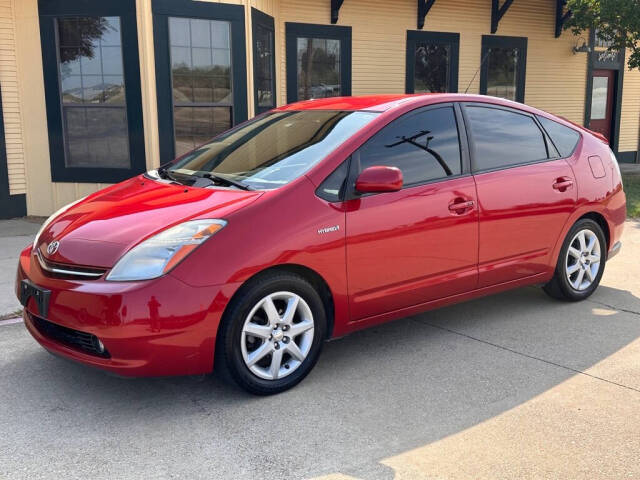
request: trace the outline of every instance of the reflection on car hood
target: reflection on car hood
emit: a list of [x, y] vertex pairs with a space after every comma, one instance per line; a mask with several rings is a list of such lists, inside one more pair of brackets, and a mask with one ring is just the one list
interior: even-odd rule
[[[142, 240], [170, 226], [195, 218], [223, 218], [261, 197], [261, 192], [230, 189], [196, 188], [152, 180], [138, 176], [92, 195], [75, 205], [51, 222], [40, 236], [38, 247], [44, 256], [54, 262], [110, 268], [127, 251]], [[47, 246], [55, 240], [59, 242], [58, 252], [47, 254]]]

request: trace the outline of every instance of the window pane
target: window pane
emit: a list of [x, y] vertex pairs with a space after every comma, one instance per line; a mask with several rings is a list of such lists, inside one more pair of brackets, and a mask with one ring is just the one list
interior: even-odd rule
[[591, 120], [601, 120], [606, 118], [608, 91], [608, 77], [601, 77], [593, 76], [592, 93]]
[[128, 129], [120, 22], [119, 17], [88, 17], [68, 18], [57, 18], [59, 65], [66, 166], [74, 167], [130, 168], [130, 160], [128, 140]]
[[518, 58], [519, 53], [517, 48], [490, 48], [487, 60], [488, 73], [487, 84], [487, 95], [505, 98], [516, 101], [517, 95], [517, 80]]
[[567, 127], [545, 117], [539, 116], [537, 117], [552, 140], [562, 157], [570, 156], [573, 152], [580, 138], [580, 134], [571, 128]]
[[341, 191], [347, 177], [349, 162], [345, 160], [341, 165], [328, 176], [322, 183], [316, 192], [318, 196], [330, 202], [335, 202], [341, 200]]
[[337, 96], [341, 96], [340, 53], [340, 40], [309, 38], [299, 37], [297, 41], [297, 66], [298, 96], [299, 100]]
[[108, 108], [100, 107], [63, 107], [64, 125], [66, 134], [67, 166], [72, 167], [95, 167], [130, 168], [129, 156], [128, 133], [125, 107]]
[[373, 166], [391, 166], [399, 168], [403, 173], [404, 185], [412, 185], [461, 173], [460, 145], [454, 111], [450, 106], [413, 114], [408, 114], [393, 122], [367, 142], [360, 150], [360, 170]]
[[257, 103], [259, 107], [275, 107], [274, 76], [273, 68], [274, 60], [274, 40], [272, 31], [263, 27], [260, 25], [256, 25], [256, 36], [254, 40], [254, 52], [256, 68], [254, 75], [254, 81], [256, 82], [257, 98]]
[[175, 117], [174, 124], [176, 143], [176, 156], [181, 155], [208, 141], [215, 136], [231, 128], [231, 108], [227, 107], [175, 107], [174, 112]]
[[232, 97], [230, 35], [230, 22], [197, 19], [169, 18], [169, 27], [174, 107], [174, 122], [176, 155], [180, 155], [209, 140], [214, 136], [231, 127]]
[[474, 155], [475, 169], [480, 170], [493, 169], [546, 159], [547, 155], [546, 146], [542, 132], [530, 116], [499, 109], [482, 107], [466, 107], [466, 113], [469, 118], [474, 148]]
[[445, 45], [418, 43], [415, 50], [415, 62], [414, 89], [415, 93], [443, 93], [449, 91], [449, 87], [450, 47]]

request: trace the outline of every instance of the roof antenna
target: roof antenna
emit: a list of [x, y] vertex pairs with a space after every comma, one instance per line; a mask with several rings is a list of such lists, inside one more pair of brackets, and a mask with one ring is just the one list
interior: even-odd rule
[[474, 74], [472, 78], [464, 92], [466, 95], [468, 91], [486, 60], [487, 60], [488, 56], [491, 51], [490, 47], [483, 57], [481, 61], [480, 65]]

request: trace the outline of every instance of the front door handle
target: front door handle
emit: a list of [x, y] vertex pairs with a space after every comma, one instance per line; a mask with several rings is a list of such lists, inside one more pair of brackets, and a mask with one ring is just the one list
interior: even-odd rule
[[552, 187], [556, 190], [563, 192], [572, 187], [573, 185], [573, 181], [571, 178], [567, 177], [558, 177], [552, 185]]
[[462, 199], [457, 199], [450, 203], [448, 207], [451, 212], [456, 214], [460, 214], [464, 213], [468, 210], [472, 209], [475, 204], [473, 200], [466, 201]]

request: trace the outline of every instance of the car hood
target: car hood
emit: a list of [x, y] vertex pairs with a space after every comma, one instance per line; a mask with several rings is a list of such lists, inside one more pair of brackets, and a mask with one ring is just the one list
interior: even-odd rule
[[[123, 254], [142, 240], [178, 223], [197, 218], [224, 218], [256, 200], [263, 193], [229, 189], [207, 188], [195, 188], [154, 180], [139, 176], [108, 188], [90, 196], [70, 208], [55, 218], [42, 232], [37, 245], [42, 255], [53, 262], [108, 268], [112, 267]], [[48, 244], [59, 241], [58, 250], [52, 254], [47, 253]]]

